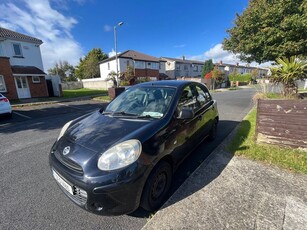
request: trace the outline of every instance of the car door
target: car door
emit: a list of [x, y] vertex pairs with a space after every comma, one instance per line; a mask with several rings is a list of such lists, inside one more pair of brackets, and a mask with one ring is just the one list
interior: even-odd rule
[[196, 137], [194, 137], [200, 141], [201, 141], [208, 135], [212, 126], [214, 118], [215, 111], [214, 108], [214, 104], [211, 96], [208, 90], [204, 85], [196, 83], [194, 83], [192, 87], [193, 87], [193, 94], [195, 94], [195, 97], [197, 102], [195, 108], [195, 115], [197, 119], [197, 130]]
[[196, 141], [193, 139], [194, 135], [198, 128], [197, 125], [198, 121], [196, 117], [194, 117], [191, 119], [178, 119], [177, 116], [179, 111], [183, 108], [189, 108], [194, 109], [195, 105], [195, 97], [193, 94], [193, 90], [190, 84], [183, 89], [180, 94], [177, 106], [177, 114], [174, 115], [173, 119], [166, 132], [168, 135], [166, 143], [166, 150], [171, 152], [174, 158], [176, 163], [180, 162], [193, 150], [195, 146], [193, 143]]

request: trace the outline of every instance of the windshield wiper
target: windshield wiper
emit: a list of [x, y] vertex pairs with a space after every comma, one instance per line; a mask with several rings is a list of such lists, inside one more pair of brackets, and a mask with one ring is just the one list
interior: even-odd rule
[[141, 115], [136, 117], [142, 119], [142, 118], [149, 119], [147, 118], [152, 119], [157, 119], [157, 118], [150, 115]]
[[113, 117], [115, 115], [116, 117], [116, 115], [131, 116], [138, 116], [135, 114], [128, 113], [124, 111], [119, 111], [117, 112], [110, 112], [110, 113]]

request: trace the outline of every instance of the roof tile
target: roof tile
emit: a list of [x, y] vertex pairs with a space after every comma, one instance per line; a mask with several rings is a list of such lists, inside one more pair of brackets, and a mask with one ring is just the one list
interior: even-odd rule
[[33, 37], [23, 34], [7, 29], [0, 27], [0, 38], [5, 39], [10, 39], [14, 40], [25, 41], [33, 43], [39, 44], [39, 45], [43, 43], [43, 41], [34, 37]]

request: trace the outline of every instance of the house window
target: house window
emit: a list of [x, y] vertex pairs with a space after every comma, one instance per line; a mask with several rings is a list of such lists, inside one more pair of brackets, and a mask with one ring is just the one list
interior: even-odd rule
[[194, 72], [198, 72], [198, 66], [196, 65], [194, 65], [193, 70]]
[[176, 66], [176, 70], [180, 70], [180, 65], [178, 63]]
[[108, 63], [108, 70], [110, 70], [110, 63]]
[[135, 68], [140, 69], [145, 69], [145, 62], [143, 61], [135, 61]]
[[184, 65], [184, 70], [188, 70], [188, 65]]
[[152, 63], [151, 65], [151, 69], [159, 69], [159, 63]]
[[40, 83], [40, 77], [38, 76], [32, 76], [32, 82], [35, 83]]
[[127, 59], [127, 61], [126, 63], [128, 68], [130, 65], [130, 63]]
[[22, 57], [23, 55], [22, 54], [21, 45], [18, 43], [13, 43], [13, 45], [14, 55], [17, 56]]
[[4, 80], [4, 78], [1, 74], [0, 76], [0, 92], [6, 92], [7, 91], [6, 86]]

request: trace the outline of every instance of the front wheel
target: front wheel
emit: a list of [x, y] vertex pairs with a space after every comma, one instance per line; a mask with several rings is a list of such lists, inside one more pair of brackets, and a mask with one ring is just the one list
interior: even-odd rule
[[170, 164], [164, 161], [161, 162], [157, 164], [153, 170], [146, 181], [142, 196], [141, 203], [141, 207], [142, 207], [146, 210], [151, 212], [156, 210], [157, 209], [162, 205], [165, 198], [169, 191], [171, 185], [172, 179], [172, 170]]

